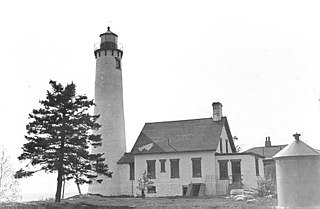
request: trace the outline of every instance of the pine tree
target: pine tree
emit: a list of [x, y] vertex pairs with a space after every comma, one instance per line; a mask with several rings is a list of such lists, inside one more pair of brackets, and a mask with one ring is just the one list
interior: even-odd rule
[[15, 177], [18, 178], [27, 177], [39, 171], [43, 171], [51, 173], [57, 172], [57, 186], [55, 198], [55, 202], [60, 202], [63, 179], [74, 179], [80, 190], [79, 185], [86, 183], [92, 183], [92, 181], [103, 182], [98, 173], [111, 178], [112, 173], [108, 171], [108, 167], [104, 162], [103, 153], [92, 154], [88, 151], [90, 147], [97, 147], [102, 145], [101, 135], [93, 134], [92, 131], [99, 129], [101, 125], [97, 122], [99, 115], [90, 115], [89, 110], [94, 104], [93, 100], [88, 100], [87, 96], [83, 95], [76, 95], [76, 87], [74, 83], [68, 84], [64, 87], [55, 81], [49, 81], [53, 91], [47, 91], [47, 95], [45, 100], [40, 101], [41, 107], [33, 110], [29, 116], [30, 122], [26, 125], [27, 133], [25, 137], [28, 142], [22, 146], [23, 152], [18, 158], [21, 161], [26, 160], [30, 161], [25, 168], [16, 172]]

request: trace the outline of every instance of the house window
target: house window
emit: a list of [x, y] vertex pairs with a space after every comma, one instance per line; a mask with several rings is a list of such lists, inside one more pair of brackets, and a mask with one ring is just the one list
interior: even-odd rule
[[171, 170], [171, 178], [179, 178], [179, 159], [172, 159], [170, 160]]
[[130, 176], [129, 180], [135, 180], [134, 169], [134, 163], [129, 163], [129, 168], [130, 166], [129, 170], [130, 168], [129, 174], [130, 172]]
[[156, 193], [156, 187], [155, 186], [151, 186], [147, 188], [147, 193]]
[[116, 69], [121, 69], [121, 60], [119, 58], [115, 58], [116, 62]]
[[255, 157], [255, 166], [256, 172], [256, 176], [260, 176], [259, 171], [259, 158], [257, 157]]
[[161, 159], [159, 160], [160, 162], [160, 172], [163, 172], [161, 173], [166, 172], [165, 169], [165, 164], [166, 160], [165, 159]]
[[230, 179], [228, 177], [228, 160], [218, 160], [219, 166], [219, 172], [220, 180], [226, 180]]
[[147, 171], [150, 179], [154, 179], [156, 178], [155, 167], [155, 162], [157, 161], [153, 160], [147, 160]]
[[228, 153], [228, 140], [225, 141], [226, 149], [226, 153]]
[[194, 158], [190, 159], [192, 160], [192, 169], [193, 177], [200, 177], [202, 176], [201, 171], [201, 158]]
[[220, 153], [223, 153], [223, 148], [222, 143], [223, 145], [222, 140], [223, 139], [220, 139]]

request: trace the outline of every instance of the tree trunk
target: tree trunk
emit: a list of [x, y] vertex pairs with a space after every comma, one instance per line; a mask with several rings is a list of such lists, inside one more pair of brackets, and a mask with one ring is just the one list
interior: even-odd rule
[[63, 178], [63, 188], [62, 195], [62, 199], [64, 199], [65, 189], [65, 178]]
[[77, 183], [76, 182], [79, 194], [80, 195], [82, 195], [80, 187], [80, 185], [81, 184]]
[[142, 196], [142, 198], [145, 199], [145, 193], [144, 189], [141, 190]]
[[[61, 143], [59, 151], [59, 157], [58, 164], [59, 162], [58, 169], [57, 186], [57, 188], [55, 198], [55, 202], [61, 202], [61, 196], [62, 186], [64, 171], [63, 165], [64, 153], [65, 135], [65, 123], [63, 119], [62, 122], [62, 126], [63, 128], [61, 132], [61, 140], [60, 138]], [[65, 117], [65, 113], [63, 113], [63, 115], [62, 119], [66, 118]]]
[[57, 184], [57, 188], [55, 198], [55, 202], [61, 202], [61, 196], [62, 180], [62, 175], [63, 175], [61, 170], [58, 170]]

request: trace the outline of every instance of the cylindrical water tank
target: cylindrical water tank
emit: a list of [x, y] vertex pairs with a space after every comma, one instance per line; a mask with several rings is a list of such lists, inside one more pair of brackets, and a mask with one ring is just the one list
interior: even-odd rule
[[300, 134], [294, 134], [295, 141], [286, 147], [274, 156], [276, 167], [277, 190], [278, 198], [278, 206], [297, 207], [303, 207], [320, 206], [320, 153], [303, 142], [299, 138]]

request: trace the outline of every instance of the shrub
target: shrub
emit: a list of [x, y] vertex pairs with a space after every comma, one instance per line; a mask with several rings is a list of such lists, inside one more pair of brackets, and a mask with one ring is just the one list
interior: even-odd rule
[[261, 178], [261, 177], [257, 180], [258, 186], [258, 190], [257, 188], [258, 194], [258, 196], [261, 197], [272, 196], [272, 197], [276, 196], [276, 185], [272, 178]]
[[142, 176], [143, 177], [138, 180], [138, 184], [137, 189], [141, 190], [141, 197], [144, 198], [145, 198], [145, 190], [146, 190], [152, 186], [153, 185], [153, 181], [150, 180], [150, 174], [145, 171]]

